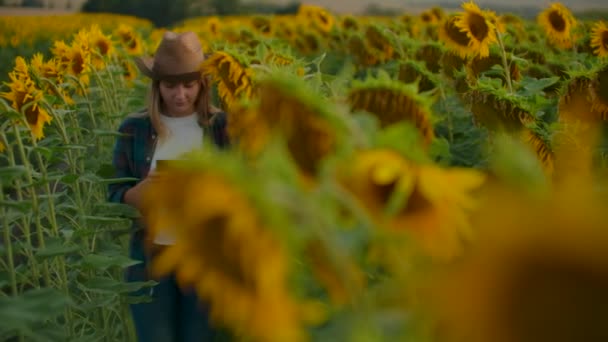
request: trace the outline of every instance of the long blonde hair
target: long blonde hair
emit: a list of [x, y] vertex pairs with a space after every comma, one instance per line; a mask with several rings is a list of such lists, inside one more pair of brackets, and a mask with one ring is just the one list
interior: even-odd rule
[[[162, 109], [162, 98], [160, 92], [160, 80], [153, 80], [148, 90], [147, 101], [147, 115], [150, 117], [152, 125], [161, 140], [167, 137], [167, 130], [162, 123], [160, 117]], [[202, 77], [200, 80], [200, 88], [195, 105], [195, 110], [198, 115], [198, 123], [203, 127], [209, 125], [214, 114], [220, 110], [212, 105], [210, 100], [211, 96], [210, 82], [207, 77]]]

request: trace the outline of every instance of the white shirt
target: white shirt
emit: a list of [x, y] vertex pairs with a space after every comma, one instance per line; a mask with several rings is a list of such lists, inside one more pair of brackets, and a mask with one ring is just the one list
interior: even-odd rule
[[203, 130], [198, 123], [198, 118], [196, 112], [183, 117], [172, 117], [160, 114], [160, 118], [161, 122], [167, 130], [167, 135], [163, 140], [159, 140], [156, 146], [150, 167], [150, 171], [156, 170], [156, 160], [170, 160], [179, 159], [183, 154], [202, 147], [203, 143]]
[[[182, 117], [172, 117], [160, 114], [160, 119], [167, 131], [167, 136], [157, 142], [156, 146], [149, 170], [151, 171], [156, 169], [157, 160], [173, 160], [178, 159], [184, 154], [193, 150], [203, 147], [203, 130], [198, 123], [198, 117], [196, 112], [190, 115]], [[154, 243], [161, 245], [170, 245], [175, 243], [175, 238], [170, 232], [170, 228], [166, 231], [161, 231], [155, 236]]]

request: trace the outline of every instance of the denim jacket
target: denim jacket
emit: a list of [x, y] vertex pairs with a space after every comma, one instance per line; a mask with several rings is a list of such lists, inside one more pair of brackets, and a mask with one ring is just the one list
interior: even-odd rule
[[[147, 176], [149, 171], [157, 140], [157, 134], [153, 127], [149, 116], [142, 113], [142, 115], [128, 117], [123, 121], [118, 130], [121, 134], [118, 138], [114, 146], [112, 162], [115, 170], [114, 178], [137, 178], [137, 181], [114, 183], [109, 184], [108, 189], [108, 198], [110, 202], [123, 203], [125, 192]], [[216, 147], [223, 149], [229, 147], [229, 141], [226, 129], [226, 113], [220, 112], [215, 114], [211, 120], [210, 124], [203, 127], [204, 135], [210, 139]]]

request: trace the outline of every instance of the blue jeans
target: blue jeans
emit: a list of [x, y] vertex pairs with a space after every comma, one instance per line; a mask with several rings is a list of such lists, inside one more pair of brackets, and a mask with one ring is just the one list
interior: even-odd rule
[[[152, 302], [134, 304], [130, 305], [131, 312], [137, 336], [137, 342], [192, 342], [217, 341], [219, 336], [216, 330], [210, 326], [209, 317], [209, 308], [196, 295], [193, 291], [185, 291], [179, 288], [174, 275], [170, 275], [160, 279], [154, 279], [159, 283], [152, 288], [145, 287], [132, 294], [136, 296], [149, 295]], [[136, 234], [131, 238], [129, 255], [132, 259], [142, 261], [142, 263], [131, 266], [127, 269], [126, 282], [139, 282], [149, 280], [147, 273], [147, 260], [144, 250], [144, 241]]]

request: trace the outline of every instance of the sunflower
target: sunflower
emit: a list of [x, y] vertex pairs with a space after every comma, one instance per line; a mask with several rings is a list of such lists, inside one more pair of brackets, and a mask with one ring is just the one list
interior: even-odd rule
[[353, 257], [349, 257], [345, 252], [337, 250], [337, 248], [330, 248], [324, 240], [316, 238], [306, 242], [305, 249], [305, 256], [311, 267], [313, 275], [322, 285], [326, 290], [332, 303], [338, 307], [340, 307], [346, 304], [358, 295], [360, 295], [365, 285], [365, 279], [363, 273], [353, 261]]
[[130, 82], [134, 81], [138, 74], [137, 68], [136, 68], [132, 62], [127, 59], [121, 59], [121, 66], [123, 69], [123, 74], [122, 72], [123, 77], [126, 81]]
[[355, 81], [348, 93], [348, 99], [353, 111], [363, 110], [375, 116], [379, 120], [381, 128], [404, 121], [408, 121], [417, 128], [423, 140], [424, 144], [428, 146], [434, 137], [433, 125], [431, 121], [430, 99], [418, 93], [415, 85], [409, 84], [405, 84], [399, 81], [390, 79], [388, 76], [383, 78], [370, 78], [365, 81]]
[[492, 131], [498, 131], [519, 132], [527, 126], [534, 123], [536, 119], [528, 109], [514, 97], [508, 95], [502, 92], [480, 88], [476, 88], [468, 92], [465, 96], [466, 101], [470, 104], [476, 125], [484, 126]]
[[554, 134], [555, 167], [557, 180], [577, 175], [581, 177], [587, 177], [591, 175], [592, 167], [592, 154], [599, 140], [599, 125], [601, 118], [599, 114], [592, 110], [593, 106], [591, 101], [590, 90], [592, 86], [592, 80], [586, 76], [576, 77], [569, 81], [562, 96], [559, 100], [558, 109], [560, 128]]
[[227, 124], [227, 132], [236, 148], [243, 152], [248, 156], [258, 156], [262, 151], [268, 142], [270, 135], [270, 127], [260, 115], [257, 110], [257, 106], [251, 103], [240, 102], [236, 105], [231, 107], [228, 117]]
[[214, 54], [203, 62], [202, 67], [203, 73], [209, 75], [217, 82], [219, 95], [226, 108], [230, 109], [241, 97], [250, 98], [253, 94], [252, 82], [253, 70], [235, 56], [226, 51], [216, 51]]
[[394, 44], [387, 33], [379, 27], [375, 25], [368, 25], [365, 29], [364, 34], [367, 45], [372, 49], [372, 53], [376, 54], [381, 62], [386, 62], [391, 60], [397, 55], [394, 49]]
[[461, 18], [456, 15], [452, 15], [440, 26], [439, 31], [439, 38], [449, 49], [453, 51], [462, 58], [466, 58], [470, 52], [469, 45], [473, 44], [470, 39], [466, 32], [462, 32], [457, 24]]
[[450, 78], [455, 78], [456, 74], [460, 72], [464, 67], [466, 63], [465, 59], [459, 55], [458, 55], [451, 51], [445, 51], [442, 55], [439, 61], [443, 73]]
[[559, 118], [561, 122], [574, 124], [578, 121], [592, 125], [599, 122], [599, 118], [592, 109], [594, 106], [592, 102], [592, 98], [590, 91], [593, 86], [592, 75], [586, 75], [584, 76], [574, 77], [568, 81], [559, 102], [558, 107]]
[[419, 92], [424, 92], [432, 90], [436, 88], [440, 83], [435, 74], [432, 73], [428, 70], [425, 67], [422, 63], [415, 61], [410, 60], [403, 62], [399, 65], [398, 79], [405, 83], [412, 83], [417, 82]]
[[522, 132], [522, 140], [526, 145], [530, 147], [535, 154], [542, 165], [544, 169], [547, 174], [552, 174], [554, 167], [554, 153], [552, 149], [548, 140], [541, 134], [535, 130], [529, 129], [524, 129]]
[[296, 38], [296, 25], [292, 22], [282, 18], [276, 18], [276, 26], [275, 35], [280, 38], [290, 41]]
[[590, 92], [592, 104], [592, 110], [602, 117], [603, 121], [608, 121], [608, 64], [605, 64], [605, 66], [597, 72], [590, 88]]
[[16, 67], [9, 75], [10, 82], [8, 83], [9, 91], [0, 93], [0, 96], [11, 101], [11, 107], [17, 111], [24, 114], [26, 122], [30, 128], [34, 138], [38, 140], [44, 137], [44, 125], [50, 123], [52, 118], [42, 104], [44, 100], [44, 95], [43, 91], [36, 87], [34, 81], [30, 78], [26, 61], [20, 56], [15, 60]]
[[360, 25], [356, 18], [350, 15], [346, 15], [341, 18], [341, 28], [346, 31], [348, 31], [355, 32], [359, 30]]
[[608, 27], [605, 22], [599, 20], [594, 26], [591, 33], [591, 38], [590, 45], [593, 50], [594, 54], [600, 57], [608, 57]]
[[294, 57], [287, 54], [280, 53], [276, 52], [272, 51], [274, 52], [270, 52], [264, 57], [264, 61], [269, 64], [281, 66], [285, 66], [293, 64], [295, 60]]
[[442, 21], [445, 19], [446, 15], [445, 10], [441, 7], [437, 6], [433, 6], [429, 11], [435, 18], [437, 23]]
[[164, 248], [152, 263], [153, 273], [160, 276], [175, 272], [179, 285], [185, 288], [193, 288], [201, 299], [210, 303], [210, 315], [212, 322], [229, 327], [238, 337], [260, 341], [302, 341], [305, 337], [299, 300], [293, 296], [289, 287], [289, 260], [287, 246], [278, 228], [277, 212], [269, 212], [270, 205], [262, 204], [264, 190], [255, 188], [256, 182], [247, 183], [239, 172], [232, 169], [234, 165], [223, 163], [223, 169], [213, 163], [218, 161], [201, 155], [180, 163], [172, 163], [163, 171], [167, 181], [156, 182], [147, 190], [143, 212], [152, 236], [157, 236], [160, 232], [169, 233], [174, 237], [175, 243]]
[[43, 55], [39, 53], [35, 53], [30, 62], [30, 68], [33, 75], [38, 81], [41, 89], [45, 93], [54, 95], [63, 100], [67, 105], [73, 105], [74, 103], [73, 99], [66, 93], [65, 88], [61, 86], [64, 81], [64, 72], [58, 60], [54, 57], [46, 61], [44, 61]]
[[130, 26], [125, 24], [120, 24], [118, 28], [113, 33], [118, 37], [122, 47], [124, 48], [129, 55], [141, 55], [143, 51], [143, 47], [142, 40], [138, 33]]
[[60, 83], [61, 76], [60, 70], [60, 66], [55, 58], [52, 58], [44, 62], [44, 56], [40, 53], [35, 53], [30, 62], [30, 66], [32, 73], [40, 77], [45, 78], [52, 80], [56, 80]]
[[426, 10], [421, 13], [420, 14], [418, 18], [420, 22], [424, 25], [431, 25], [436, 24], [441, 20], [435, 14], [435, 13], [430, 10]]
[[204, 23], [206, 31], [210, 33], [212, 37], [217, 38], [220, 36], [221, 30], [220, 30], [222, 25], [221, 22], [218, 17], [214, 16], [211, 16], [206, 19]]
[[350, 36], [348, 39], [347, 45], [349, 54], [355, 58], [355, 61], [358, 67], [363, 68], [375, 65], [379, 63], [379, 58], [367, 44], [362, 35], [357, 33]]
[[109, 58], [113, 56], [115, 52], [114, 45], [110, 37], [104, 34], [101, 30], [98, 25], [93, 25], [90, 30], [88, 36], [92, 55], [91, 58], [93, 66], [98, 70], [104, 68], [105, 66], [104, 58]]
[[470, 237], [467, 216], [469, 211], [475, 207], [475, 202], [471, 192], [483, 184], [485, 176], [476, 171], [456, 168], [444, 169], [434, 165], [414, 164], [393, 150], [383, 149], [358, 151], [352, 161], [346, 163], [340, 181], [368, 211], [379, 226], [394, 232], [407, 232], [413, 235], [428, 254], [441, 259], [450, 258], [459, 253], [461, 246], [461, 239]]
[[338, 149], [339, 137], [343, 135], [345, 126], [340, 118], [332, 112], [330, 105], [315, 97], [313, 92], [305, 85], [304, 81], [296, 77], [277, 75], [272, 75], [259, 82], [260, 102], [258, 110], [259, 118], [264, 121], [273, 132], [284, 139], [291, 156], [305, 179], [313, 179], [317, 175], [322, 161]]
[[427, 303], [432, 303], [437, 330], [442, 332], [441, 341], [497, 341], [603, 341], [607, 337], [604, 317], [608, 317], [608, 255], [605, 248], [608, 238], [605, 228], [607, 218], [601, 204], [606, 198], [589, 194], [597, 191], [597, 185], [587, 184], [576, 188], [564, 187], [555, 189], [553, 195], [533, 198], [525, 193], [514, 193], [512, 189], [499, 189], [489, 193], [472, 221], [478, 234], [476, 243], [459, 263], [435, 273]]
[[6, 148], [3, 142], [1, 140], [0, 142], [0, 153], [4, 152]]
[[58, 60], [61, 65], [66, 65], [69, 63], [70, 59], [69, 55], [70, 53], [70, 47], [65, 42], [61, 40], [56, 40], [58, 41], [54, 41], [53, 46], [51, 49], [51, 51], [54, 57]]
[[312, 32], [301, 32], [299, 37], [297, 38], [301, 40], [301, 46], [305, 47], [301, 51], [305, 54], [313, 54], [317, 53], [321, 50], [323, 43], [321, 38], [316, 34]]
[[568, 8], [559, 3], [553, 3], [550, 7], [541, 12], [538, 17], [538, 22], [543, 28], [549, 40], [549, 42], [558, 47], [564, 49], [568, 49], [572, 47], [573, 43], [572, 30], [576, 25], [576, 20]]
[[298, 12], [296, 18], [304, 19], [305, 23], [312, 25], [312, 27], [324, 33], [329, 33], [332, 29], [335, 23], [335, 19], [332, 14], [322, 7], [311, 5], [304, 4], [299, 6]]
[[445, 51], [439, 43], [432, 42], [430, 43], [426, 43], [418, 48], [415, 54], [415, 59], [420, 61], [424, 61], [426, 67], [430, 72], [434, 73], [438, 73], [441, 67], [440, 62], [442, 56]]
[[82, 86], [85, 87], [89, 85], [90, 81], [89, 73], [91, 70], [91, 54], [87, 44], [80, 44], [79, 41], [73, 41], [68, 52], [68, 62], [63, 66], [68, 74], [77, 78]]
[[468, 54], [472, 56], [487, 57], [489, 54], [489, 49], [491, 45], [497, 42], [496, 28], [492, 21], [496, 16], [486, 11], [481, 11], [477, 5], [472, 2], [469, 3], [464, 3], [462, 6], [465, 11], [458, 16], [454, 24], [462, 33], [466, 34], [469, 42], [466, 50]]

